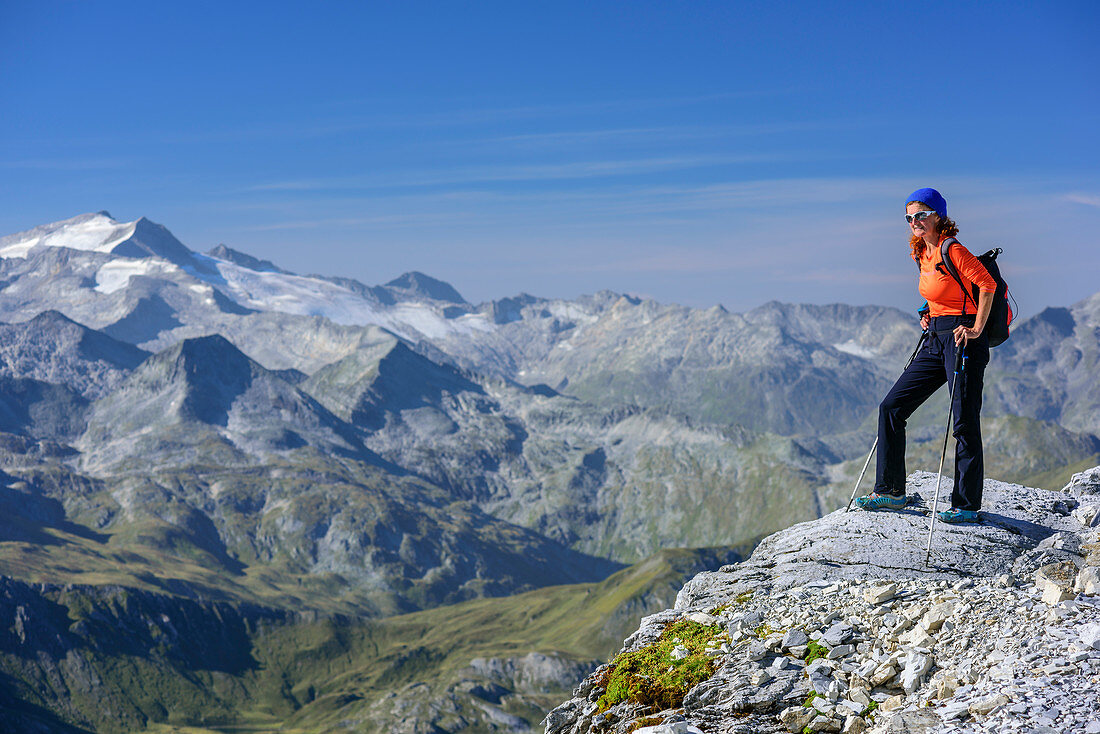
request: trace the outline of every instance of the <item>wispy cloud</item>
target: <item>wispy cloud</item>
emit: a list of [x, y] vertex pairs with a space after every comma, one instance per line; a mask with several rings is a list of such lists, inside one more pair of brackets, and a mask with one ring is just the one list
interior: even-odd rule
[[1064, 200], [1074, 203], [1082, 204], [1093, 207], [1100, 208], [1100, 195], [1081, 193], [1069, 193], [1064, 196]]
[[698, 126], [687, 125], [640, 127], [616, 127], [600, 129], [554, 130], [529, 133], [468, 138], [457, 138], [440, 142], [445, 145], [498, 144], [511, 144], [553, 147], [577, 145], [596, 142], [681, 142], [833, 130], [850, 130], [855, 128], [872, 126], [879, 123], [867, 118], [829, 120], [773, 121], [756, 124]]
[[392, 189], [402, 187], [485, 184], [503, 182], [525, 182], [601, 178], [703, 168], [710, 168], [749, 163], [769, 162], [792, 157], [786, 154], [754, 153], [745, 155], [715, 156], [709, 155], [654, 157], [626, 159], [576, 161], [565, 163], [498, 166], [458, 167], [433, 171], [399, 172], [389, 175], [324, 177], [270, 182], [246, 187], [239, 192], [313, 191], [333, 191], [359, 189]]
[[245, 225], [229, 228], [237, 232], [264, 232], [302, 230], [320, 230], [329, 228], [386, 227], [414, 225], [421, 226], [436, 224], [455, 224], [462, 219], [470, 219], [469, 215], [464, 216], [460, 213], [449, 212], [444, 214], [418, 213], [358, 217], [327, 217], [291, 220], [254, 225]]

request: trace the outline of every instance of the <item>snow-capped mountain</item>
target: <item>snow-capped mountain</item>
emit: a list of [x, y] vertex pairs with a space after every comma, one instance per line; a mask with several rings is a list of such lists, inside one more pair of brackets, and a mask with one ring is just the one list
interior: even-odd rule
[[[43, 261], [65, 260], [71, 275], [79, 274], [79, 281], [66, 280], [65, 287], [87, 292], [63, 311], [73, 319], [98, 328], [106, 328], [129, 315], [139, 303], [127, 304], [128, 296], [159, 282], [160, 299], [174, 302], [178, 326], [207, 318], [210, 312], [269, 312], [298, 316], [320, 316], [338, 325], [377, 325], [410, 340], [437, 338], [493, 328], [485, 315], [465, 312], [444, 317], [416, 285], [427, 277], [413, 273], [406, 274], [380, 293], [352, 281], [335, 282], [321, 277], [297, 275], [221, 247], [205, 255], [190, 251], [162, 226], [143, 218], [127, 223], [118, 222], [103, 211], [45, 225], [0, 239], [0, 250], [6, 279], [29, 281], [27, 290], [46, 297], [54, 290], [49, 282], [67, 274], [55, 268], [42, 270]], [[41, 310], [38, 303], [5, 300], [3, 310], [9, 318]], [[142, 340], [158, 347], [155, 333]], [[444, 293], [450, 306], [458, 292]], [[78, 251], [63, 256], [50, 250]]]
[[[192, 252], [163, 227], [143, 218], [124, 224], [99, 211], [0, 238], [0, 322], [26, 322], [45, 310], [57, 310], [72, 320], [154, 353], [185, 339], [219, 333], [267, 369], [313, 372], [394, 335], [430, 359], [531, 386], [542, 384], [606, 408], [627, 404], [671, 410], [701, 421], [737, 425], [784, 434], [819, 434], [854, 429], [873, 409], [917, 338], [916, 319], [895, 309], [872, 306], [798, 306], [770, 303], [743, 314], [665, 304], [606, 291], [572, 300], [541, 298], [525, 294], [476, 305], [468, 304], [453, 286], [420, 273], [408, 273], [374, 287], [347, 278], [293, 274], [271, 263], [221, 245], [206, 254]], [[1060, 422], [1073, 430], [1100, 431], [1100, 394], [1094, 384], [1098, 295], [1068, 309], [1051, 309], [1017, 326], [1012, 340], [995, 354], [987, 390], [988, 409]]]

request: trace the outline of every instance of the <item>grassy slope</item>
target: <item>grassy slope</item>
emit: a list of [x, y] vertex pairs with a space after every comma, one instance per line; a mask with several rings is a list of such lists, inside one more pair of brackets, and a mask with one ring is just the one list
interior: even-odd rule
[[[511, 659], [537, 652], [586, 665], [610, 658], [643, 614], [668, 607], [685, 579], [700, 568], [720, 566], [729, 549], [665, 550], [598, 583], [549, 587], [510, 597], [481, 599], [385, 619], [324, 618], [285, 624], [261, 623], [249, 633], [250, 656], [257, 664], [235, 673], [181, 667], [141, 654], [80, 650], [84, 669], [94, 671], [112, 697], [128, 701], [125, 720], [113, 720], [93, 698], [70, 696], [67, 705], [82, 711], [97, 731], [129, 731], [146, 716], [153, 731], [186, 731], [189, 725], [211, 726], [210, 720], [233, 723], [220, 731], [327, 731], [338, 722], [358, 719], [368, 731], [373, 726], [389, 727], [393, 712], [376, 710], [376, 705], [393, 697], [431, 704], [455, 693], [455, 686], [478, 675], [468, 667], [474, 658]], [[168, 577], [217, 583], [217, 575], [152, 550], [144, 558], [133, 552], [121, 560], [110, 548], [110, 539], [85, 538], [54, 528], [36, 529], [47, 536], [42, 543], [0, 542], [0, 564], [6, 574], [30, 580], [131, 585], [162, 594]], [[577, 682], [570, 677], [569, 683], [511, 694], [503, 709], [533, 724]], [[57, 598], [72, 620], [97, 620], [103, 612], [93, 612], [75, 589]], [[33, 690], [43, 675], [24, 663], [7, 668]], [[479, 730], [477, 707], [456, 698], [474, 732]], [[225, 585], [211, 589], [233, 596]], [[95, 569], [77, 573], [76, 566]], [[412, 718], [436, 715], [430, 711]], [[67, 719], [74, 714], [57, 712]]]
[[[507, 598], [485, 599], [390, 618], [339, 626], [327, 621], [273, 630], [256, 640], [256, 655], [264, 671], [255, 682], [259, 690], [272, 690], [277, 682], [287, 686], [293, 699], [306, 704], [289, 719], [291, 726], [320, 730], [337, 721], [364, 715], [384, 693], [419, 684], [438, 692], [465, 676], [473, 658], [517, 658], [535, 651], [584, 662], [609, 659], [645, 613], [667, 606], [686, 575], [699, 567], [700, 551], [679, 549], [663, 551], [598, 583], [545, 588]], [[546, 706], [568, 691], [564, 689], [532, 698]], [[279, 715], [275, 709], [260, 707], [253, 714]]]

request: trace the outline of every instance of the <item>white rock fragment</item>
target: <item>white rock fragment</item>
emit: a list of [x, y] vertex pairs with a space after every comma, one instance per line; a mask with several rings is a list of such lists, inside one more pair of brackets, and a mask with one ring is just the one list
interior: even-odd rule
[[823, 633], [821, 638], [822, 642], [831, 648], [846, 643], [853, 638], [853, 631], [850, 625], [838, 622]]
[[809, 723], [809, 730], [812, 732], [839, 732], [842, 724], [839, 720], [829, 717], [819, 715]]
[[653, 726], [643, 727], [635, 730], [635, 734], [704, 734], [701, 730], [688, 722], [680, 721], [675, 722], [667, 722]]
[[767, 669], [761, 669], [756, 671], [751, 675], [750, 679], [753, 685], [757, 686], [761, 686], [773, 679], [773, 674]]
[[1100, 520], [1100, 505], [1092, 504], [1083, 504], [1071, 512], [1071, 515], [1086, 527], [1093, 527], [1097, 525]]
[[895, 597], [897, 589], [897, 584], [890, 583], [882, 586], [876, 586], [869, 589], [864, 593], [864, 599], [868, 604], [875, 605], [879, 605]]
[[891, 696], [884, 700], [879, 706], [879, 710], [886, 711], [894, 710], [900, 708], [905, 705], [905, 696], [900, 694]]
[[933, 606], [928, 612], [923, 615], [920, 624], [923, 629], [929, 632], [934, 632], [939, 630], [947, 620], [954, 613], [954, 605], [949, 602], [946, 602]]
[[973, 715], [987, 715], [996, 709], [1009, 704], [1009, 698], [1003, 694], [998, 694], [980, 699], [970, 704], [968, 708], [969, 712]]
[[964, 718], [969, 714], [969, 704], [964, 701], [955, 701], [946, 705], [940, 710], [940, 714], [943, 719], [947, 721]]
[[932, 646], [936, 642], [923, 627], [917, 626], [901, 637], [901, 640], [906, 644], [916, 647], [920, 647], [927, 648]]
[[921, 678], [930, 670], [934, 663], [933, 658], [929, 655], [924, 654], [917, 652], [911, 652], [906, 655], [904, 663], [904, 669], [902, 673], [902, 688], [907, 693], [911, 693], [916, 690], [919, 685]]
[[1076, 593], [1083, 593], [1089, 595], [1096, 595], [1100, 594], [1100, 567], [1094, 566], [1086, 566], [1078, 572], [1073, 589]]
[[1086, 648], [1090, 648], [1100, 650], [1100, 623], [1092, 623], [1082, 626], [1078, 631], [1078, 644]]
[[864, 719], [856, 714], [847, 716], [841, 729], [841, 734], [862, 734], [867, 730], [867, 725]]
[[875, 671], [869, 681], [874, 687], [883, 686], [897, 675], [898, 669], [894, 666], [892, 662], [887, 662], [880, 665]]
[[872, 700], [867, 689], [860, 687], [854, 687], [850, 690], [848, 695], [851, 701], [861, 706], [860, 712], [869, 705]]
[[780, 712], [779, 717], [780, 721], [786, 727], [788, 731], [793, 733], [802, 732], [803, 730], [817, 714], [816, 710], [802, 706], [791, 706]]
[[1043, 566], [1035, 572], [1035, 584], [1042, 594], [1042, 602], [1050, 606], [1074, 597], [1073, 586], [1077, 573], [1077, 566], [1071, 562], [1066, 561]]

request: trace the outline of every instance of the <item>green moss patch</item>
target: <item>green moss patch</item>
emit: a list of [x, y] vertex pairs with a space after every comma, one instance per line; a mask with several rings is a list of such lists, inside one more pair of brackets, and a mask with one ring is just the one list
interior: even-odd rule
[[811, 640], [808, 644], [808, 648], [804, 660], [808, 664], [819, 658], [823, 658], [827, 656], [829, 651], [827, 647], [815, 641]]
[[[623, 701], [630, 701], [662, 710], [679, 707], [687, 693], [697, 684], [711, 677], [715, 671], [715, 664], [705, 651], [728, 637], [720, 625], [707, 626], [688, 620], [681, 620], [668, 626], [654, 643], [635, 651], [621, 654], [615, 658], [600, 683], [605, 690], [598, 702], [601, 712]], [[679, 647], [685, 648], [687, 655], [678, 660], [673, 659], [672, 652]]]

